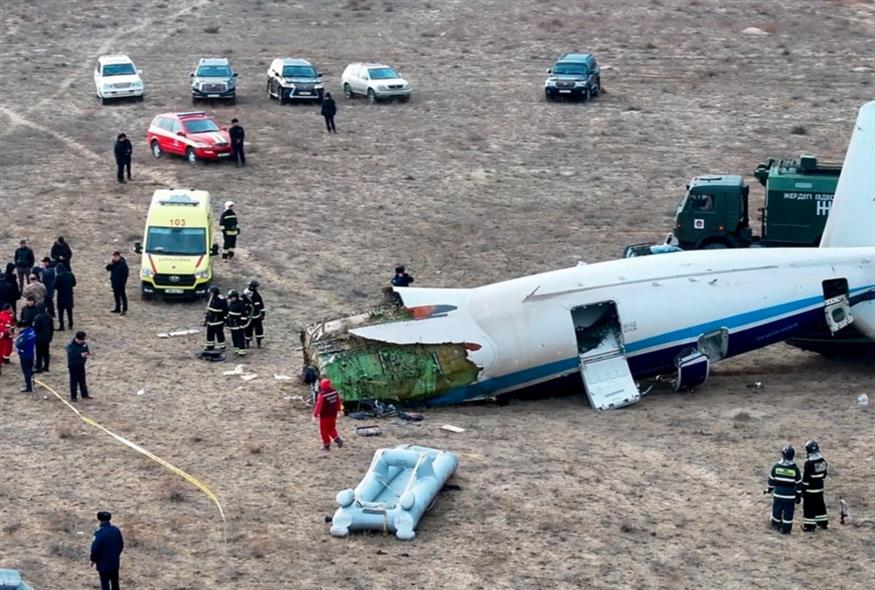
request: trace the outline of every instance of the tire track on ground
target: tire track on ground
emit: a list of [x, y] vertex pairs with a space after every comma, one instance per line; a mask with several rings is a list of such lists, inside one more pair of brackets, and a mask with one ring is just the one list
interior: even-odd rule
[[[85, 60], [57, 85], [56, 92], [35, 103], [28, 109], [27, 113], [42, 109], [47, 105], [56, 103], [60, 97], [65, 96], [72, 84], [83, 77], [87, 77], [88, 73], [91, 69], [95, 53], [98, 56], [110, 52], [120, 40], [139, 33], [154, 25], [159, 19], [155, 17], [147, 17], [142, 19], [133, 26], [122, 29], [104, 41], [87, 60]], [[167, 19], [174, 20], [202, 6], [209, 4], [213, 0], [195, 0], [173, 13], [161, 16], [161, 20]], [[159, 43], [174, 33], [167, 28], [166, 31], [152, 37], [146, 47]], [[78, 114], [82, 112], [79, 106], [68, 102], [65, 107]]]
[[[13, 127], [24, 126], [49, 136], [64, 143], [77, 155], [91, 161], [98, 162], [105, 167], [106, 157], [80, 142], [73, 139], [67, 135], [46, 127], [33, 121], [11, 109], [0, 105], [0, 113], [7, 117]], [[171, 188], [179, 185], [179, 179], [166, 173], [146, 168], [137, 173], [147, 177], [157, 184], [164, 185]]]

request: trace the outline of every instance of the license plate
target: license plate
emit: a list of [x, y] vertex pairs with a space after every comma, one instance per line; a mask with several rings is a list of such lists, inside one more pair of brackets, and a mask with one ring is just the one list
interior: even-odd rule
[[306, 91], [302, 91], [298, 93], [301, 95], [310, 95], [313, 93]]
[[230, 153], [220, 153], [216, 156], [221, 158], [224, 157], [229, 157], [230, 155]]
[[217, 98], [221, 95], [217, 94], [207, 94], [208, 98]]
[[165, 289], [165, 293], [170, 294], [183, 294], [185, 290], [181, 289], [175, 289], [167, 288], [169, 289]]
[[571, 90], [559, 90], [559, 93], [566, 94], [572, 93], [571, 92]]

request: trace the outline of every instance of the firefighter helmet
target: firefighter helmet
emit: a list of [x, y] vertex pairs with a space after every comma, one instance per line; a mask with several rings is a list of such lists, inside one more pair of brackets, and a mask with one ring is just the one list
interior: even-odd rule
[[789, 461], [793, 460], [795, 456], [795, 450], [792, 446], [788, 445], [782, 449], [782, 454], [783, 458]]

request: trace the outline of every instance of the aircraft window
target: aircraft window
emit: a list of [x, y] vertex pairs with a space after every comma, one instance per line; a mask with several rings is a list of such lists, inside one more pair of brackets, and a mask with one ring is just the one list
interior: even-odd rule
[[709, 212], [714, 210], [714, 199], [713, 195], [705, 194], [695, 194], [688, 197], [691, 204], [691, 210], [699, 212]]

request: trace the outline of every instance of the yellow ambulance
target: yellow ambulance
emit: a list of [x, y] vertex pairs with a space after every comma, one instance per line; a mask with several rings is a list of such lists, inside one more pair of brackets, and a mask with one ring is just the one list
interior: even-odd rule
[[206, 296], [212, 277], [212, 257], [218, 255], [218, 245], [212, 242], [212, 217], [209, 191], [182, 189], [159, 189], [154, 192], [147, 216], [143, 241], [135, 243], [134, 251], [142, 255], [140, 275], [142, 297], [149, 300], [156, 295], [172, 297], [191, 297]]

